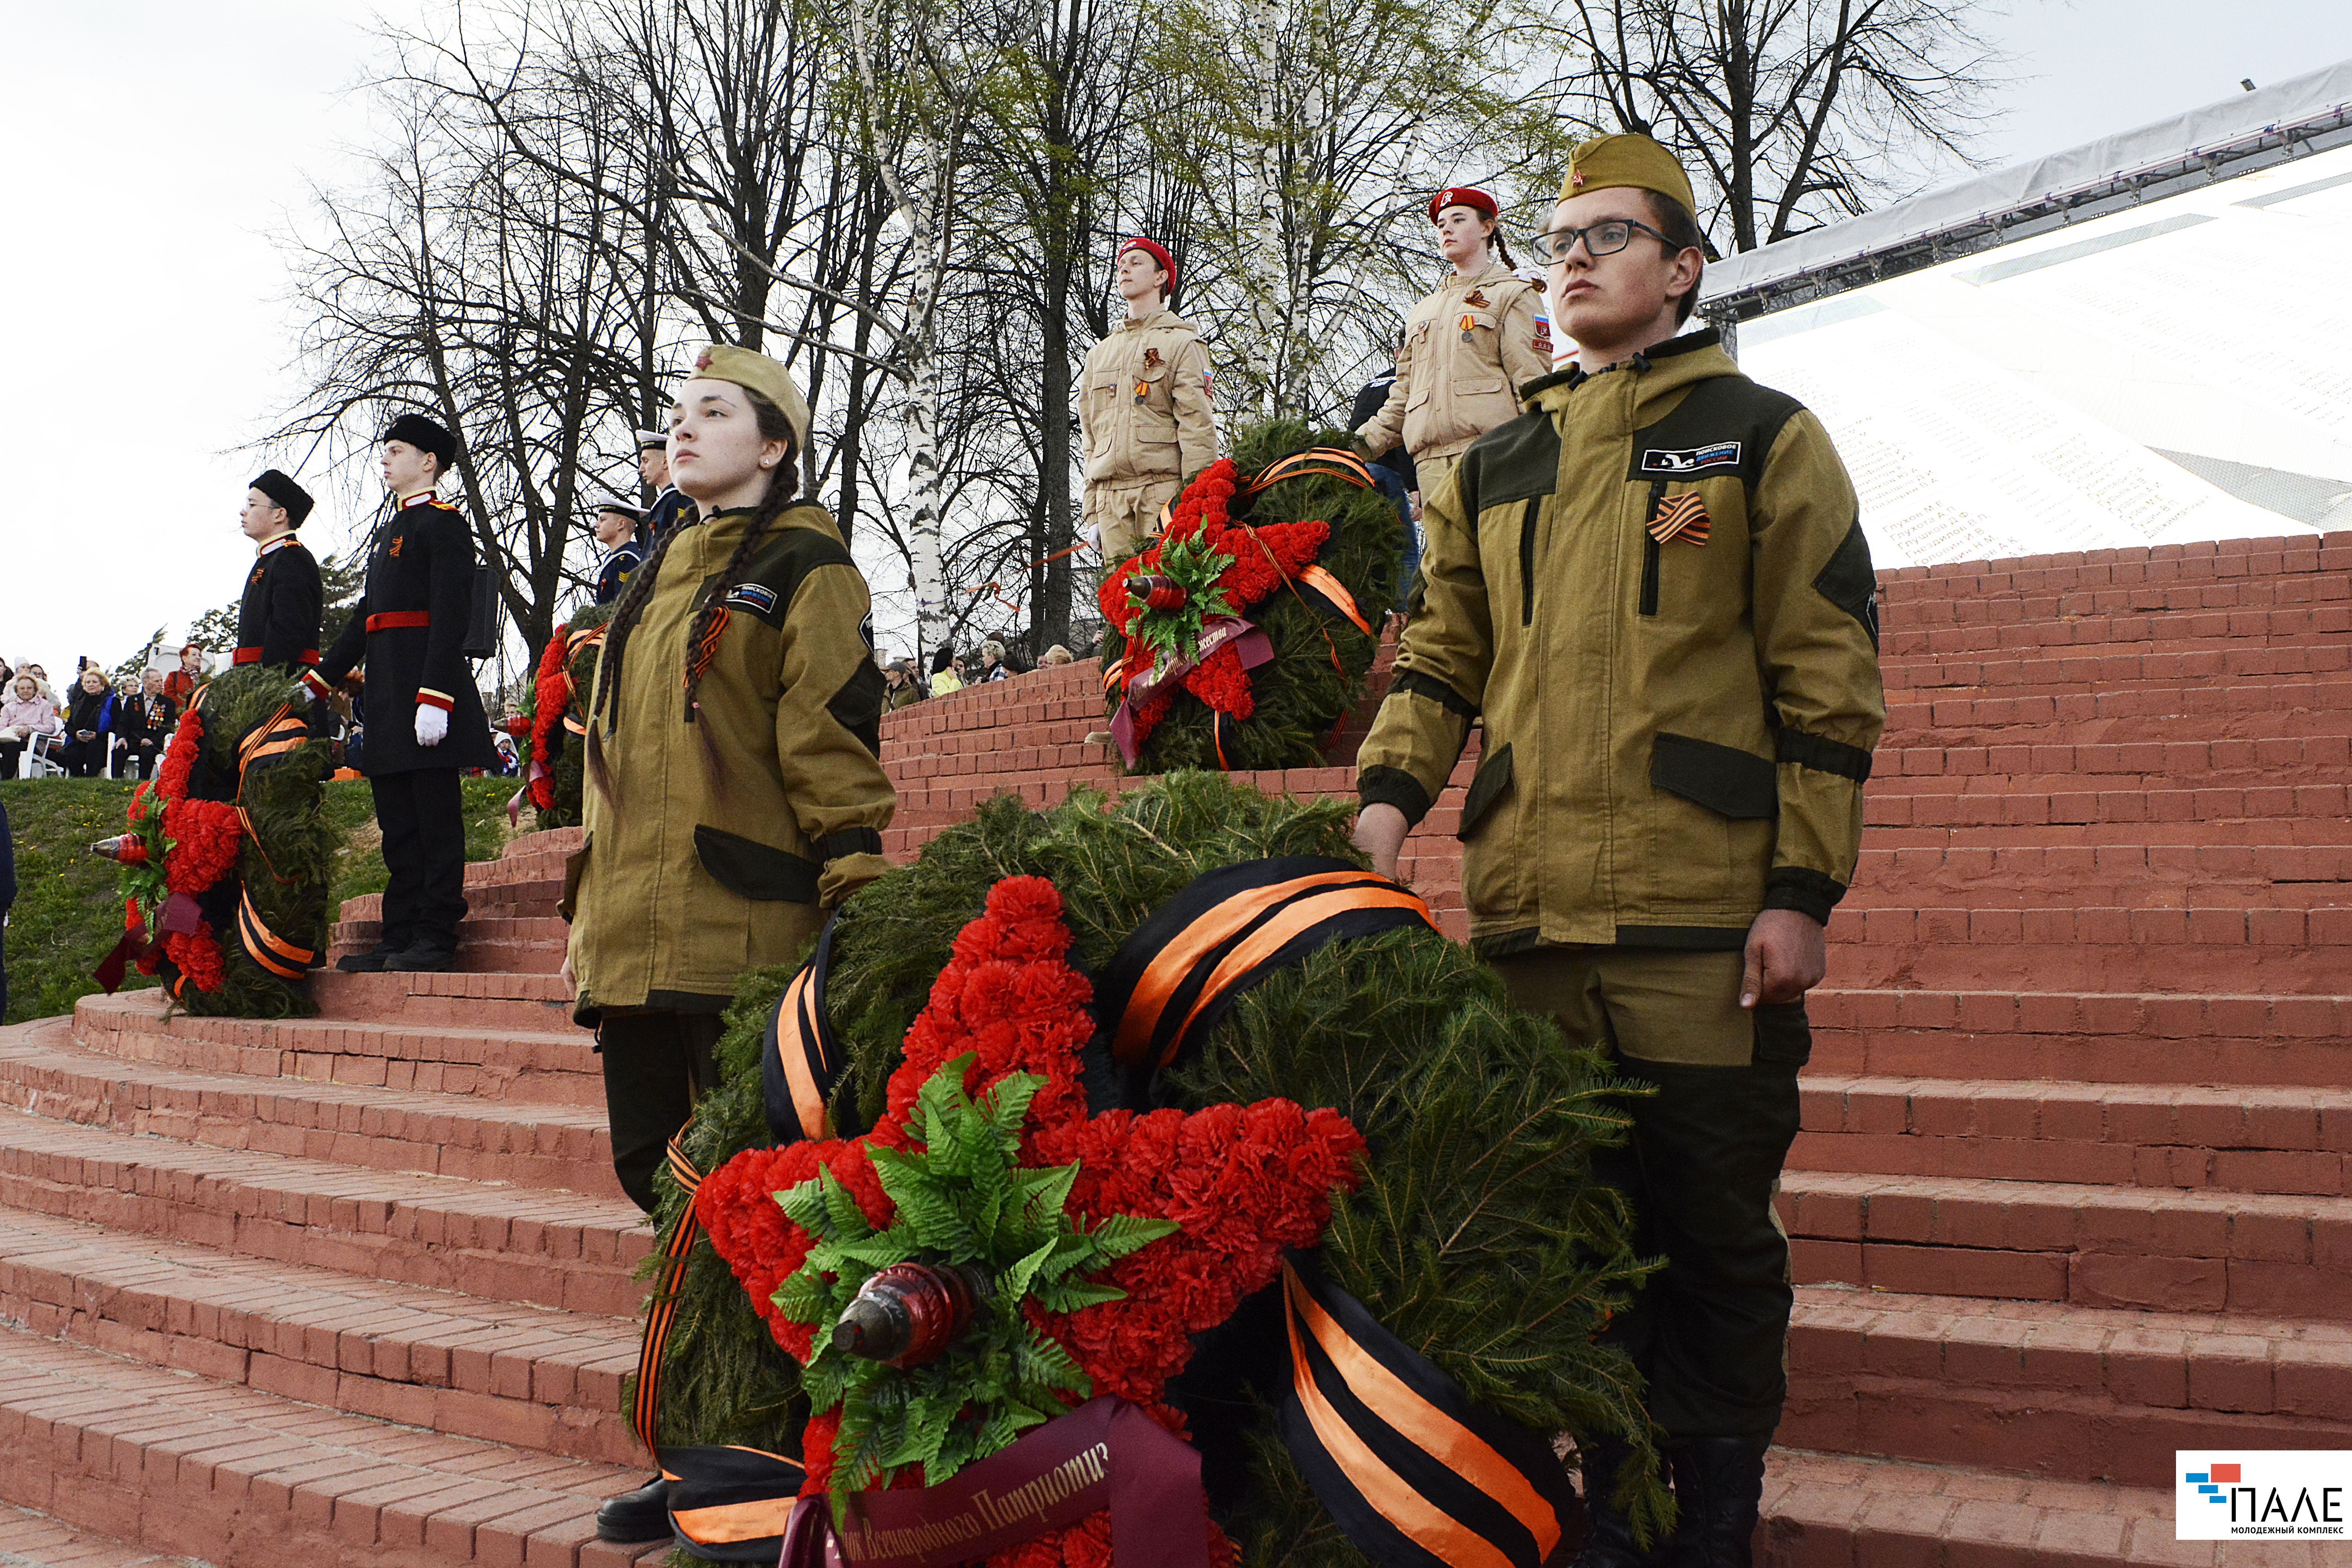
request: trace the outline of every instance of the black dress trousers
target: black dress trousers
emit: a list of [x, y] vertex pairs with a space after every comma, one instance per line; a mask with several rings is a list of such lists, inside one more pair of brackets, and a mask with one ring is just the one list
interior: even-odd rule
[[454, 768], [427, 768], [371, 776], [370, 783], [383, 837], [382, 852], [390, 878], [383, 900], [383, 943], [389, 948], [404, 950], [422, 945], [448, 952], [457, 950], [459, 924], [469, 908], [464, 895], [465, 833], [458, 771]]

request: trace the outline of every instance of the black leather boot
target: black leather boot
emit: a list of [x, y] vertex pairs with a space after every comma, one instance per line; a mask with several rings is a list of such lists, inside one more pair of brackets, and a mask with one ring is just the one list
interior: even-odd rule
[[1766, 1445], [1743, 1436], [1696, 1439], [1667, 1449], [1680, 1519], [1665, 1561], [1669, 1568], [1752, 1568], [1752, 1544], [1759, 1515]]
[[597, 1538], [609, 1542], [628, 1543], [653, 1542], [671, 1536], [672, 1531], [668, 1515], [667, 1479], [657, 1474], [645, 1486], [608, 1500], [596, 1511]]
[[1643, 1568], [1659, 1560], [1636, 1547], [1628, 1518], [1614, 1506], [1612, 1497], [1630, 1449], [1622, 1441], [1602, 1438], [1581, 1447], [1581, 1492], [1589, 1524], [1584, 1543], [1570, 1568]]

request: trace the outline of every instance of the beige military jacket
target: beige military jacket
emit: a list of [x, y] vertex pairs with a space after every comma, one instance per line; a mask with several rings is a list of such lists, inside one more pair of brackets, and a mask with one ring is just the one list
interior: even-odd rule
[[1398, 352], [1396, 377], [1384, 406], [1355, 433], [1375, 457], [1402, 442], [1415, 459], [1454, 458], [1480, 436], [1517, 416], [1517, 388], [1552, 371], [1549, 314], [1541, 289], [1497, 262], [1470, 277], [1453, 277], [1412, 309]]
[[1211, 376], [1206, 352], [1193, 325], [1164, 310], [1142, 321], [1125, 320], [1088, 352], [1081, 377], [1080, 413], [1087, 483], [1117, 485], [1189, 478], [1217, 459], [1217, 431], [1210, 396]]

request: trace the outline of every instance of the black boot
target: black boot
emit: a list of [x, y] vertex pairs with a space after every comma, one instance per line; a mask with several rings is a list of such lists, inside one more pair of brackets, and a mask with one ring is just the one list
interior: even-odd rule
[[1752, 1568], [1752, 1542], [1759, 1521], [1766, 1445], [1745, 1437], [1717, 1437], [1688, 1441], [1667, 1449], [1680, 1521], [1665, 1560], [1670, 1568]]
[[657, 1541], [673, 1534], [668, 1515], [667, 1479], [657, 1474], [645, 1486], [608, 1500], [596, 1511], [597, 1538], [609, 1542], [632, 1543]]
[[388, 961], [404, 951], [405, 944], [396, 944], [380, 941], [373, 948], [362, 952], [347, 954], [338, 960], [335, 966], [338, 972], [348, 973], [371, 973], [383, 972]]
[[1656, 1561], [1654, 1555], [1642, 1552], [1635, 1543], [1628, 1518], [1614, 1506], [1613, 1495], [1630, 1450], [1626, 1445], [1615, 1439], [1601, 1439], [1580, 1447], [1582, 1493], [1588, 1521], [1587, 1538], [1570, 1568], [1642, 1568]]

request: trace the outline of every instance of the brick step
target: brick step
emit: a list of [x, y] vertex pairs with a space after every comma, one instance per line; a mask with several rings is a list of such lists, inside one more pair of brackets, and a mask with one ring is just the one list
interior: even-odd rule
[[2121, 989], [2210, 992], [2224, 988], [2294, 994], [2318, 994], [2340, 984], [2352, 961], [2352, 909], [2252, 909], [2241, 908], [1841, 909], [1832, 914], [1833, 973], [1843, 986], [1978, 989], [2030, 973], [2037, 987], [2057, 990]]
[[1952, 624], [1999, 624], [2044, 616], [2148, 613], [2152, 611], [2332, 602], [2348, 597], [2345, 563], [2342, 545], [2313, 547], [2308, 537], [2268, 541], [2265, 549], [2210, 560], [2108, 562], [2054, 557], [2030, 567], [2011, 560], [1934, 569], [1941, 577], [1913, 576], [1914, 568], [1888, 570], [1878, 574], [1883, 612], [1911, 626], [1940, 617]]
[[2054, 1479], [2168, 1488], [2175, 1448], [2352, 1447], [2352, 1327], [2228, 1315], [2144, 1311], [1808, 1287], [1798, 1289], [1790, 1338], [1790, 1397], [1779, 1437], [1795, 1447], [1990, 1468]]
[[1796, 1283], [1848, 1285], [1904, 1293], [2074, 1302], [2091, 1306], [2289, 1316], [2352, 1322], [2352, 1297], [2339, 1288], [2352, 1260], [2352, 1199], [2200, 1191], [2162, 1191], [2072, 1184], [1790, 1170], [1782, 1180], [1780, 1208], [1790, 1234]]
[[0, 1560], [17, 1568], [209, 1568], [194, 1559], [161, 1553], [71, 1525], [34, 1510], [0, 1505]]
[[[1817, 990], [1807, 999], [1815, 1045], [1807, 1075], [1918, 1077], [2181, 1086], [2228, 1084], [2333, 1089], [2352, 1081], [2352, 996], [1858, 988], [1838, 976], [1835, 986]], [[1831, 960], [1833, 975], [1843, 967], [1841, 952]]]
[[[540, 945], [553, 955], [547, 971], [506, 969], [478, 972], [460, 970], [429, 973], [385, 973], [348, 974], [330, 969], [312, 975], [312, 994], [323, 1016], [353, 1022], [454, 1025], [478, 1027], [504, 1026], [529, 1032], [562, 1032], [572, 1028], [571, 994], [557, 973], [563, 950], [561, 942], [541, 940]], [[505, 923], [564, 929], [562, 921], [551, 918]]]
[[2352, 780], [2352, 761], [2340, 740], [2288, 737], [2272, 741], [2234, 741], [2038, 747], [2021, 745], [1993, 748], [1880, 748], [1867, 790], [1874, 795], [2001, 794], [2074, 790], [2139, 790], [2340, 786]]
[[205, 1072], [374, 1086], [497, 1100], [602, 1107], [602, 1077], [588, 1031], [569, 1027], [534, 1032], [510, 1027], [463, 1028], [445, 1024], [370, 1024], [328, 1019], [263, 1020], [164, 1016], [161, 990], [87, 996], [76, 1003], [74, 1032], [78, 1045], [100, 1054]]
[[2022, 595], [2075, 588], [2264, 576], [2282, 573], [2341, 572], [2352, 565], [2352, 533], [2338, 532], [2320, 535], [2303, 534], [2051, 553], [2036, 556], [1889, 569], [1878, 574], [1888, 595], [1921, 600], [1947, 595], [1969, 599], [1988, 593]]
[[2338, 685], [2352, 664], [2352, 649], [2337, 639], [2278, 647], [2227, 642], [2204, 651], [2063, 652], [1888, 660], [1881, 666], [1886, 690], [1932, 699], [1944, 693], [2027, 696], [2102, 691], [2166, 690], [2184, 682], [2246, 683], [2258, 689], [2294, 683]]
[[[2352, 883], [2352, 844], [2162, 843], [2108, 844], [2077, 843], [1969, 845], [1961, 840], [1975, 835], [1948, 831], [1903, 834], [1866, 831], [1848, 902], [1862, 898], [1882, 902], [1937, 891], [1990, 892], [2011, 888], [2058, 888], [2093, 906], [2137, 900], [2095, 899], [2091, 890], [2098, 887], [2165, 888], [2221, 887], [2271, 889], [2282, 903], [2305, 889], [2312, 905], [2325, 901], [2333, 889]], [[1918, 844], [1889, 842], [1898, 838], [1927, 838]]]
[[[568, 924], [552, 913], [556, 900], [551, 894], [546, 904], [513, 907], [518, 914], [478, 919], [469, 916], [460, 923], [455, 967], [441, 973], [471, 976], [541, 977], [551, 981], [562, 965], [568, 942]], [[324, 978], [331, 990], [352, 979], [375, 976], [345, 976], [333, 969], [334, 963], [346, 955], [373, 950], [381, 937], [381, 922], [357, 920], [339, 921], [332, 927]], [[324, 991], [313, 990], [324, 1011], [342, 1016], [341, 1005], [329, 1002]], [[561, 1022], [570, 1022], [567, 1004]], [[544, 1005], [546, 998], [533, 995], [532, 1002]]]
[[2039, 1080], [1847, 1076], [1813, 1070], [1802, 1079], [1802, 1128], [1788, 1163], [1804, 1170], [2338, 1196], [2352, 1196], [2352, 1089], [2127, 1085]]
[[[563, 884], [560, 860], [553, 868], [478, 886], [469, 881], [467, 891], [468, 919], [543, 915], [552, 912], [561, 897]], [[378, 893], [345, 900], [337, 917], [343, 923], [362, 922], [373, 927], [381, 925], [382, 895]], [[499, 862], [479, 862], [475, 864], [495, 866]]]
[[593, 1515], [601, 1499], [644, 1481], [643, 1470], [561, 1458], [331, 1411], [266, 1392], [125, 1361], [13, 1329], [0, 1329], [0, 1498], [85, 1528], [236, 1568], [446, 1568], [476, 1563], [510, 1568], [612, 1568], [667, 1554], [595, 1542]]
[[2200, 737], [2207, 740], [2339, 734], [2352, 702], [2352, 684], [2337, 679], [2218, 679], [2116, 688], [2063, 685], [2048, 693], [1970, 689], [1901, 692], [1890, 696], [1882, 743], [1897, 747], [2007, 743], [2021, 737], [2031, 743], [2074, 744]]
[[1887, 662], [1983, 655], [2074, 652], [2149, 647], [2186, 652], [2231, 647], [2318, 646], [2352, 629], [2352, 604], [2340, 599], [2324, 603], [2278, 603], [2170, 608], [2089, 610], [2071, 615], [2055, 605], [2045, 616], [2022, 615], [2015, 621], [1963, 623], [1906, 613], [1901, 625], [1882, 621], [1881, 658]]
[[2196, 822], [2216, 827], [2261, 819], [2305, 818], [2342, 826], [2347, 824], [2347, 791], [2345, 783], [2241, 787], [2132, 787], [2085, 778], [2045, 778], [2040, 789], [1999, 790], [2007, 780], [1990, 781], [1984, 789], [1930, 791], [1871, 788], [1865, 794], [1864, 818], [1867, 826], [1973, 826]]
[[466, 1096], [404, 1091], [362, 1086], [203, 1073], [87, 1053], [74, 1045], [68, 1020], [56, 1017], [0, 1030], [0, 1102], [47, 1119], [228, 1149], [242, 1149], [355, 1165], [617, 1198], [621, 1195], [611, 1169], [609, 1134], [602, 1110], [581, 1106], [485, 1101]]
[[2003, 1471], [1775, 1447], [1769, 1454], [1756, 1562], [1764, 1568], [2101, 1568], [2160, 1563], [2172, 1568], [2310, 1568], [2319, 1561], [2296, 1543], [2228, 1542], [2211, 1542], [2174, 1541], [2174, 1489], [2038, 1479]]
[[218, 1149], [47, 1121], [16, 1110], [0, 1110], [0, 1205], [240, 1254], [510, 1301], [621, 1316], [635, 1312], [644, 1295], [629, 1270], [651, 1247], [650, 1235], [634, 1205], [571, 1193], [495, 1187], [464, 1180], [373, 1170], [292, 1156]]
[[125, 1249], [119, 1236], [90, 1226], [16, 1212], [0, 1212], [0, 1316], [39, 1335], [340, 1411], [565, 1456], [622, 1465], [634, 1464], [639, 1447], [622, 1414], [621, 1380], [636, 1366], [640, 1329], [628, 1319], [537, 1310], [163, 1241]]
[[[469, 946], [479, 942], [521, 943], [562, 939], [569, 926], [550, 909], [545, 912], [518, 913], [515, 906], [502, 906], [492, 913], [470, 913], [459, 922], [460, 942]], [[381, 929], [380, 919], [340, 919], [330, 927], [330, 941], [341, 947], [372, 942]]]

